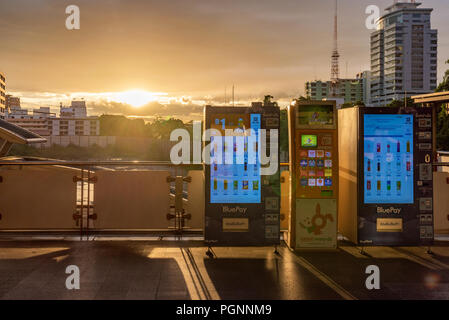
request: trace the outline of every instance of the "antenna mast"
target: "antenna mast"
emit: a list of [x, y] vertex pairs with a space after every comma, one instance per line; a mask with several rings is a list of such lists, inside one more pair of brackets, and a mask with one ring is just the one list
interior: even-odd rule
[[339, 75], [339, 58], [340, 56], [338, 52], [338, 13], [337, 0], [335, 0], [335, 4], [334, 27], [334, 34], [333, 45], [334, 45], [331, 58], [331, 94], [332, 98], [337, 96], [337, 92]]

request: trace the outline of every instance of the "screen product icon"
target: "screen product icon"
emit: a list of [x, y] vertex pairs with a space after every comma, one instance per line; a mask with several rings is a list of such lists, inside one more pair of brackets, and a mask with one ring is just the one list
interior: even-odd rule
[[316, 151], [314, 150], [309, 150], [308, 153], [308, 157], [311, 158], [315, 158], [316, 156]]
[[301, 146], [304, 147], [316, 147], [317, 145], [317, 136], [315, 135], [302, 135], [301, 138]]
[[259, 181], [258, 180], [254, 180], [253, 183], [253, 190], [259, 190]]
[[304, 159], [300, 160], [300, 166], [303, 167], [307, 167], [308, 163], [308, 161]]

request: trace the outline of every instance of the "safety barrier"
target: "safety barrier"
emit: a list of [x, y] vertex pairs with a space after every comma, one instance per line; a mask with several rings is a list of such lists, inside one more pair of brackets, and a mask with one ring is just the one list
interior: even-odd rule
[[[185, 176], [179, 175], [179, 170], [184, 168], [165, 162], [106, 161], [98, 162], [64, 161], [0, 161], [0, 231], [80, 231], [81, 235], [104, 231], [168, 231], [175, 230], [179, 233], [186, 229], [197, 231], [203, 230], [204, 210], [204, 180], [202, 170], [190, 170]], [[186, 180], [188, 199], [183, 198], [185, 185], [175, 183], [174, 194], [170, 194], [171, 184], [179, 178]], [[170, 214], [174, 202], [180, 204], [180, 210], [184, 215], [172, 220]], [[176, 220], [181, 223], [176, 226]]]

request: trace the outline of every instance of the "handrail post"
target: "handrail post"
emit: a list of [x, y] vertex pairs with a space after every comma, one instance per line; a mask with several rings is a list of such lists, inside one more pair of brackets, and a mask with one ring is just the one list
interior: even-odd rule
[[80, 213], [80, 240], [82, 240], [83, 232], [83, 224], [84, 206], [84, 167], [81, 167], [81, 194]]
[[87, 218], [86, 225], [87, 223], [86, 230], [86, 237], [88, 241], [89, 239], [89, 229], [90, 211], [90, 167], [88, 167], [87, 186]]

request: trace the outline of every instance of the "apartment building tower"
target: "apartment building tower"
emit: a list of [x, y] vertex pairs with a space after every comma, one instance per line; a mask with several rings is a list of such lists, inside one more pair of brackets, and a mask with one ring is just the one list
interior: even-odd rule
[[413, 2], [396, 2], [387, 8], [385, 13], [378, 21], [378, 29], [371, 34], [371, 101], [374, 106], [381, 106], [389, 104], [392, 100], [400, 100], [410, 96], [432, 92], [437, 87], [437, 51], [438, 37], [437, 30], [431, 28], [431, 8], [419, 8], [422, 3]]

